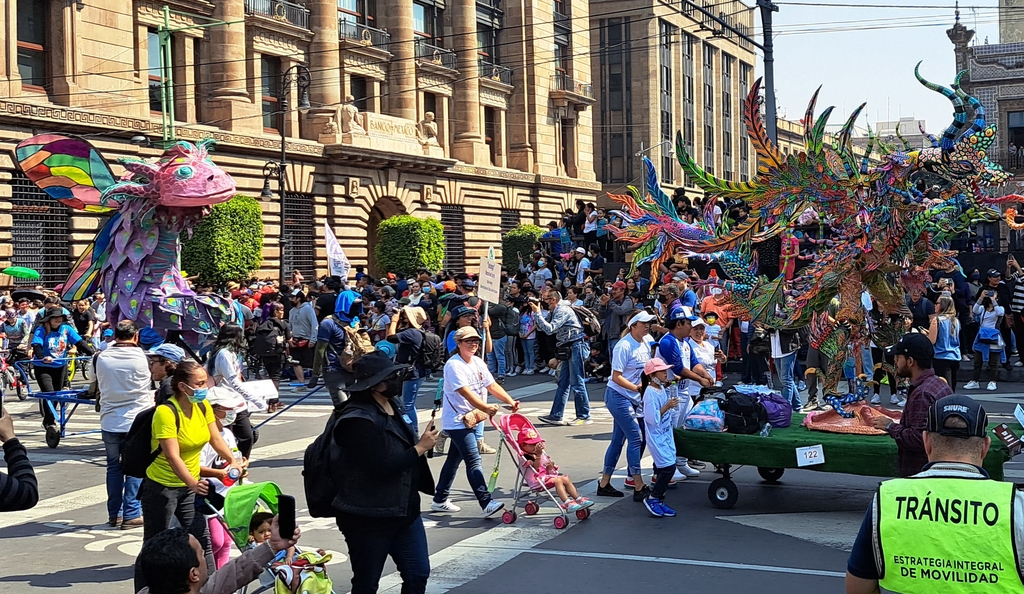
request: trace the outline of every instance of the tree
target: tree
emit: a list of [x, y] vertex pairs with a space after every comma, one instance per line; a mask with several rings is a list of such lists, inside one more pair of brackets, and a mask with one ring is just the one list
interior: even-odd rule
[[441, 268], [445, 253], [444, 229], [439, 220], [430, 218], [423, 219], [408, 215], [398, 215], [381, 221], [377, 228], [378, 242], [375, 252], [378, 267], [380, 271], [411, 275], [421, 268], [435, 271]]
[[518, 255], [523, 254], [528, 258], [533, 251], [534, 245], [545, 231], [541, 228], [531, 224], [521, 224], [514, 228], [502, 237], [502, 267], [512, 275], [518, 272]]
[[248, 279], [262, 262], [263, 236], [262, 209], [257, 199], [239, 195], [226, 202], [213, 206], [210, 214], [197, 225], [191, 238], [182, 237], [182, 268], [192, 275], [197, 275], [204, 283], [219, 285], [228, 282]]

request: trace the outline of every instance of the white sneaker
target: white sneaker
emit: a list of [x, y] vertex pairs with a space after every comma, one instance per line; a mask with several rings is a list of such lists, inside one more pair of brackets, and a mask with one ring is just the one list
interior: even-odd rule
[[555, 376], [557, 375], [557, 370], [555, 369], [549, 369], [548, 372], [549, 375], [554, 377]]
[[507, 374], [507, 377], [514, 377], [518, 375], [518, 373], [514, 370], [513, 370]]
[[881, 402], [880, 395], [876, 394], [870, 399], [870, 404], [880, 404]]
[[976, 381], [973, 381], [973, 380], [964, 385], [964, 389], [969, 390], [981, 389], [980, 388], [980, 384]]
[[986, 390], [991, 391], [995, 391], [997, 388], [996, 382], [992, 381], [991, 381], [986, 385]]
[[971, 360], [971, 358], [967, 355], [963, 355], [961, 361], [962, 362], [970, 362]]
[[905, 398], [901, 399], [900, 399], [896, 406], [903, 407], [906, 405], [906, 400]]
[[430, 508], [432, 511], [439, 512], [450, 512], [452, 513], [461, 511], [461, 508], [453, 503], [450, 499], [446, 499], [443, 503], [432, 502]]
[[675, 471], [673, 476], [671, 480], [674, 482], [681, 481], [685, 480], [687, 477], [686, 475], [681, 473], [677, 468]]
[[1024, 366], [1024, 363], [1023, 363], [1019, 360], [1013, 364], [1016, 367], [1020, 367]]
[[535, 370], [531, 368], [522, 372], [523, 375], [531, 375], [535, 374]]
[[890, 403], [893, 404], [897, 404], [899, 403], [900, 399], [897, 395], [893, 394], [890, 398]]
[[[700, 475], [700, 471], [692, 468], [688, 464], [684, 463], [676, 466], [676, 474], [681, 474], [687, 477], [695, 477]], [[676, 480], [680, 480], [677, 477]]]
[[494, 500], [492, 499], [487, 506], [483, 509], [483, 517], [487, 518], [492, 516], [500, 511], [504, 508], [504, 503], [498, 500]]

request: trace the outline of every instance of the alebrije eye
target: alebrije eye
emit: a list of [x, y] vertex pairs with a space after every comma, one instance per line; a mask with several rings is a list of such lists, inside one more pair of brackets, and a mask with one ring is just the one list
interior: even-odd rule
[[190, 178], [193, 176], [194, 172], [193, 168], [188, 166], [183, 166], [178, 168], [175, 172], [175, 177], [180, 180], [185, 180]]

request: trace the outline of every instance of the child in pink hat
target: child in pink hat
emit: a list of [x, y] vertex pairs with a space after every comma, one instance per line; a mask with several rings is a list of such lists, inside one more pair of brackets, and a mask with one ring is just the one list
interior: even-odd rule
[[525, 469], [527, 481], [531, 489], [540, 489], [541, 485], [550, 489], [554, 489], [564, 509], [568, 512], [573, 513], [579, 509], [593, 506], [594, 502], [579, 495], [569, 476], [558, 473], [557, 467], [544, 450], [545, 442], [533, 427], [526, 427], [517, 434], [517, 442], [525, 457], [530, 463], [529, 467]]
[[651, 453], [654, 462], [655, 478], [651, 494], [642, 501], [650, 513], [657, 517], [673, 517], [677, 513], [665, 504], [665, 492], [676, 470], [676, 452], [673, 433], [674, 427], [674, 417], [673, 412], [679, 404], [678, 389], [675, 381], [669, 381], [668, 374], [671, 366], [662, 359], [656, 357], [647, 361], [644, 367], [644, 374], [649, 378], [650, 382], [643, 395], [643, 413], [648, 449]]

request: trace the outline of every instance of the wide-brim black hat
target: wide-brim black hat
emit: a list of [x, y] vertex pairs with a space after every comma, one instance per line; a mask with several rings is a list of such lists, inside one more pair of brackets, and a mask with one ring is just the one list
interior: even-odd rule
[[394, 374], [398, 373], [405, 374], [411, 370], [411, 365], [396, 364], [392, 361], [381, 351], [377, 350], [363, 356], [353, 364], [353, 382], [345, 386], [345, 390], [349, 392], [358, 392], [370, 389]]
[[42, 324], [55, 317], [62, 317], [66, 319], [66, 315], [61, 307], [52, 307], [46, 309], [41, 320]]

